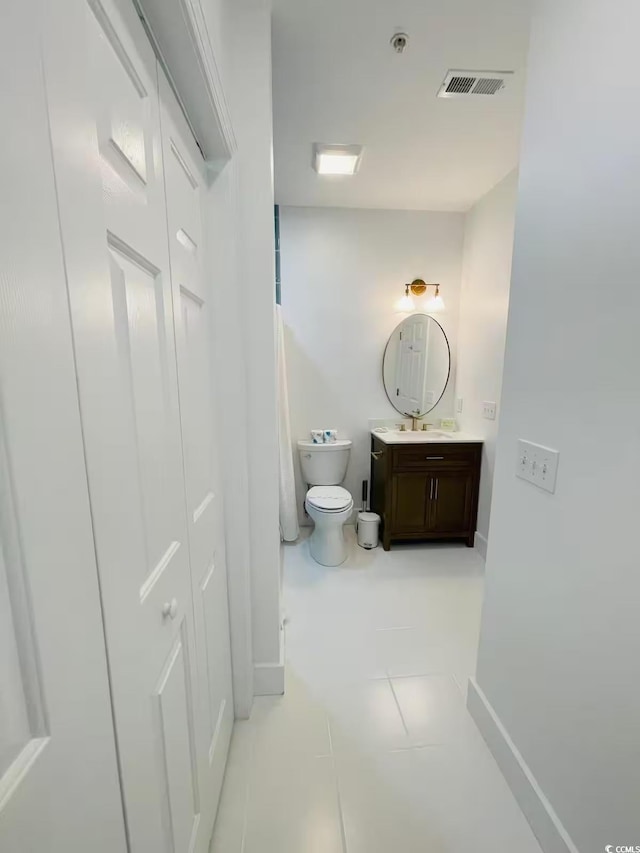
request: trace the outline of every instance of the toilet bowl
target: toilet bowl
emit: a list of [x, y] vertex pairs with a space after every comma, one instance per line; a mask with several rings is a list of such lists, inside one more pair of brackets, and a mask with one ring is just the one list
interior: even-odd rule
[[344, 534], [344, 525], [349, 519], [352, 513], [354, 504], [351, 494], [345, 489], [339, 486], [313, 486], [307, 493], [305, 499], [305, 509], [314, 523], [314, 528], [309, 541], [310, 553], [314, 560], [323, 566], [338, 566], [344, 562], [348, 553], [346, 540]]
[[344, 524], [350, 519], [354, 505], [352, 495], [339, 485], [345, 478], [352, 441], [343, 439], [325, 444], [315, 444], [311, 441], [305, 440], [298, 441], [298, 450], [303, 477], [309, 488], [305, 497], [305, 510], [314, 523], [314, 528], [309, 541], [311, 555], [315, 561], [325, 566], [337, 566], [344, 562], [347, 556], [347, 546], [343, 529]]

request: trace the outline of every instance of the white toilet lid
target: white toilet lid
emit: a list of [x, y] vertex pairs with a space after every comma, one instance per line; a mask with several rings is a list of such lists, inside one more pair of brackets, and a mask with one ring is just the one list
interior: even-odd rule
[[352, 496], [347, 490], [339, 486], [314, 486], [307, 492], [306, 499], [310, 505], [322, 511], [329, 512], [338, 512], [347, 508], [352, 502]]

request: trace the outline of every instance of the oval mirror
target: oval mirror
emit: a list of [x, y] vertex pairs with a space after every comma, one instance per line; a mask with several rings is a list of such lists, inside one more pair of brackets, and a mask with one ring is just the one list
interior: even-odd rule
[[403, 415], [421, 417], [425, 415], [435, 407], [445, 392], [450, 372], [450, 347], [442, 326], [430, 315], [416, 313], [404, 319], [392, 333], [386, 346], [383, 359], [383, 380], [386, 393], [393, 407]]

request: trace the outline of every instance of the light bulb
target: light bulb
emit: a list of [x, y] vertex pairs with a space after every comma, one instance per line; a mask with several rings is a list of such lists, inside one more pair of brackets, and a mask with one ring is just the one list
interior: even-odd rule
[[436, 313], [441, 312], [445, 310], [445, 306], [444, 301], [441, 296], [438, 294], [428, 300], [425, 309], [428, 313]]
[[415, 304], [413, 299], [407, 292], [396, 304], [395, 309], [396, 313], [409, 313], [415, 311]]

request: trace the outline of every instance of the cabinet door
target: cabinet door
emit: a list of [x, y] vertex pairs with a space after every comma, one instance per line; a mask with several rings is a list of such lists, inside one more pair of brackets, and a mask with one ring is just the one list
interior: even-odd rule
[[422, 532], [425, 528], [427, 523], [428, 493], [430, 476], [424, 472], [395, 473], [392, 482], [392, 526], [394, 532]]
[[472, 472], [439, 472], [433, 475], [434, 485], [432, 490], [429, 511], [429, 531], [446, 534], [464, 532], [469, 529], [472, 504], [473, 486], [473, 477]]

